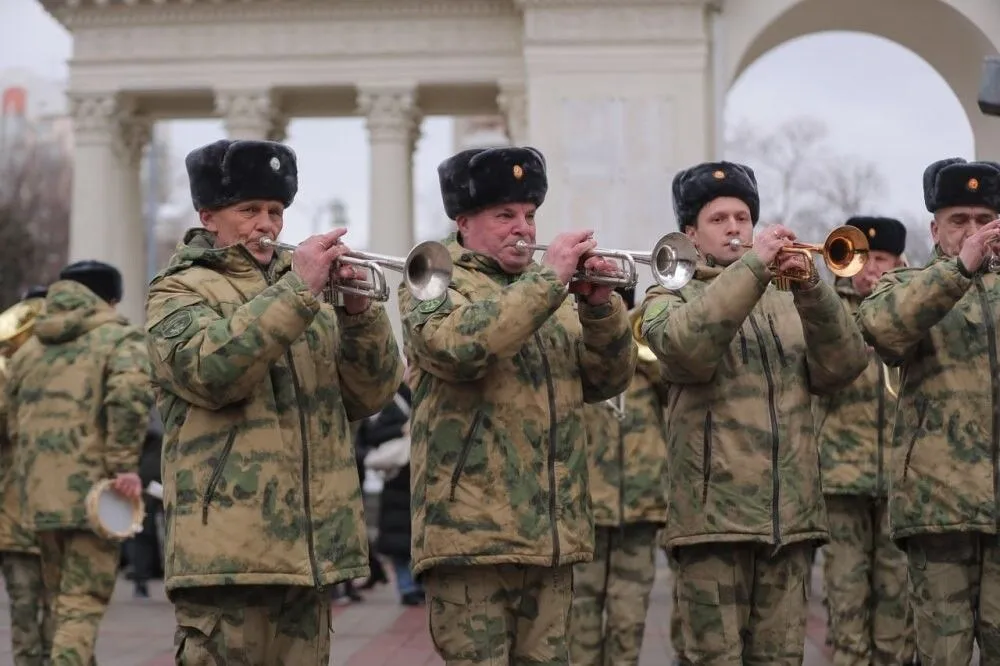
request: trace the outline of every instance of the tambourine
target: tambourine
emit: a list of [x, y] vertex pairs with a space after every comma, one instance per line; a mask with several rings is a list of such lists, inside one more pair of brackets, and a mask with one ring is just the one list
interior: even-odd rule
[[110, 540], [126, 540], [141, 531], [145, 514], [142, 498], [129, 499], [112, 489], [112, 479], [105, 479], [93, 485], [86, 498], [86, 513], [89, 524], [97, 535]]

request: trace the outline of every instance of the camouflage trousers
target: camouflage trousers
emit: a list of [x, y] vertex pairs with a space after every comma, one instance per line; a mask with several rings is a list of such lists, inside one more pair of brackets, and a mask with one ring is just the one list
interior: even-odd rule
[[311, 587], [276, 586], [217, 586], [181, 589], [172, 594], [177, 624], [175, 635], [175, 665], [180, 666], [326, 666], [330, 661], [332, 619], [329, 593]]
[[829, 521], [830, 541], [824, 548], [824, 575], [835, 666], [866, 666], [877, 665], [894, 666], [912, 661], [915, 649], [912, 616], [908, 596], [908, 581], [906, 556], [889, 537], [887, 501], [864, 496], [828, 495], [826, 499]]
[[10, 614], [13, 666], [41, 666], [48, 663], [52, 640], [53, 627], [51, 606], [48, 602], [43, 580], [40, 555], [7, 551], [0, 553], [0, 563], [10, 604]]
[[569, 666], [569, 658], [567, 641], [573, 592], [573, 567], [568, 565], [554, 568], [505, 564], [477, 566], [437, 566], [426, 572], [424, 587], [428, 598], [430, 633], [437, 652], [447, 666]]
[[634, 524], [621, 527], [597, 527], [594, 560], [575, 565], [570, 634], [570, 653], [573, 666], [634, 666], [638, 665], [651, 593], [656, 575], [656, 526], [649, 524]]
[[664, 552], [667, 558], [669, 568], [671, 572], [671, 611], [669, 627], [671, 646], [674, 652], [674, 664], [687, 666], [683, 645], [683, 631], [678, 600], [677, 569], [677, 563], [674, 553], [664, 547]]
[[801, 665], [804, 657], [808, 588], [806, 581], [809, 576], [813, 545], [803, 543], [786, 545], [777, 550], [766, 544], [734, 543], [712, 543], [677, 547], [677, 598], [681, 620], [685, 663], [695, 666], [756, 666]]
[[979, 641], [980, 660], [983, 665], [1000, 664], [1000, 544], [995, 536], [956, 533], [910, 537], [906, 542], [909, 565], [912, 598], [916, 621], [917, 649], [923, 666], [967, 666], [972, 659], [974, 639]]
[[93, 663], [99, 626], [114, 591], [121, 547], [117, 542], [106, 540], [89, 531], [75, 530], [55, 530], [37, 532], [44, 583], [51, 600], [54, 629], [51, 652], [51, 666], [84, 666]]

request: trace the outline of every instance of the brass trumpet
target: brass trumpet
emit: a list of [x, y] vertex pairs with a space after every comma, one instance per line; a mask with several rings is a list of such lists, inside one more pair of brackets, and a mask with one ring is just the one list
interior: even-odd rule
[[32, 298], [17, 303], [0, 314], [0, 356], [11, 357], [32, 335], [35, 322], [44, 307], [44, 298]]
[[[331, 268], [330, 278], [325, 291], [327, 300], [332, 303], [338, 302], [335, 292], [366, 297], [379, 301], [387, 301], [389, 297], [389, 287], [382, 268], [402, 272], [405, 285], [412, 295], [419, 300], [432, 300], [445, 294], [451, 281], [453, 270], [453, 263], [447, 248], [443, 244], [433, 241], [425, 241], [415, 246], [405, 258], [354, 251], [339, 257], [338, 262], [368, 269], [371, 275], [371, 280], [341, 280], [336, 275], [336, 268]], [[262, 246], [294, 251], [297, 246], [281, 243], [265, 237], [258, 241]]]
[[[779, 254], [788, 252], [801, 254], [807, 258], [807, 268], [803, 270], [793, 268], [782, 273], [777, 273], [776, 262], [770, 267], [775, 274], [774, 282], [779, 289], [787, 290], [794, 281], [808, 282], [814, 279], [816, 270], [811, 257], [812, 252], [822, 255], [828, 269], [837, 277], [850, 277], [860, 272], [868, 260], [869, 246], [866, 236], [860, 229], [849, 225], [843, 225], [832, 230], [822, 245], [796, 242], [779, 250]], [[755, 247], [752, 243], [744, 244], [739, 238], [734, 238], [728, 242], [732, 249]]]
[[[672, 232], [661, 237], [650, 252], [596, 249], [587, 255], [619, 260], [621, 267], [616, 275], [599, 274], [580, 269], [571, 277], [571, 282], [584, 282], [628, 289], [635, 287], [638, 281], [637, 263], [651, 266], [654, 280], [661, 286], [668, 289], [680, 289], [693, 277], [698, 255], [694, 245], [684, 233]], [[515, 246], [522, 251], [545, 251], [550, 246], [542, 244], [532, 244], [520, 239]]]

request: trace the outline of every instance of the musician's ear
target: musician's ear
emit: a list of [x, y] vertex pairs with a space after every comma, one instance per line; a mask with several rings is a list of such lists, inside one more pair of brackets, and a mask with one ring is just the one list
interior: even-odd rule
[[215, 219], [214, 211], [203, 209], [199, 211], [199, 218], [202, 225], [209, 231], [214, 233], [218, 231], [218, 226]]

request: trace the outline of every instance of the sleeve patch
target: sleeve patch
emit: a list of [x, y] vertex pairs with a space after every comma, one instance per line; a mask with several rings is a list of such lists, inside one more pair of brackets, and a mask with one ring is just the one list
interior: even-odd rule
[[181, 310], [168, 317], [159, 327], [159, 334], [168, 339], [176, 337], [180, 335], [192, 324], [193, 320], [191, 313], [187, 310]]

